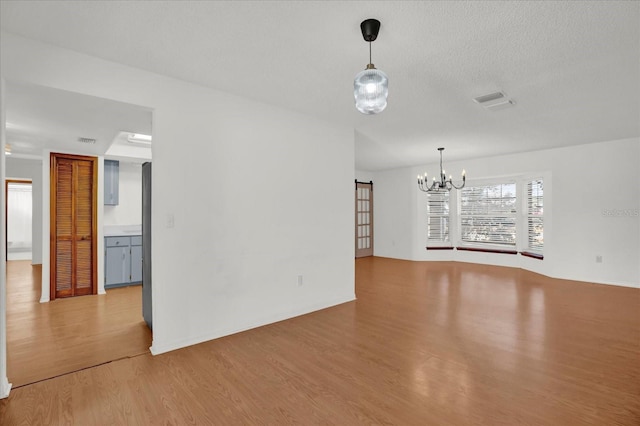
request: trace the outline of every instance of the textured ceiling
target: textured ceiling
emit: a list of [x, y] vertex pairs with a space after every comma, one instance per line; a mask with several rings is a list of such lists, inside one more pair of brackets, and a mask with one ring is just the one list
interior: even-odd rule
[[[104, 155], [121, 131], [136, 133], [151, 134], [152, 128], [152, 112], [146, 108], [105, 99], [45, 87], [14, 82], [6, 83], [5, 101], [7, 108], [6, 120], [7, 124], [6, 137], [14, 157], [23, 157], [40, 156], [45, 149], [89, 155]], [[97, 139], [94, 144], [80, 143], [77, 138]]]
[[[271, 2], [167, 2], [133, 1], [116, 2], [2, 1], [0, 8], [2, 30], [84, 53], [248, 97], [356, 128], [356, 169], [373, 170], [436, 162], [438, 146], [446, 146], [447, 161], [640, 136], [640, 1], [571, 2], [327, 2], [323, 1]], [[360, 34], [359, 23], [370, 16], [383, 22], [378, 39], [373, 45], [373, 62], [390, 76], [389, 106], [381, 115], [361, 116], [353, 107], [353, 77], [368, 63], [368, 49]], [[470, 98], [502, 89], [517, 103], [514, 108], [490, 112], [473, 103]]]

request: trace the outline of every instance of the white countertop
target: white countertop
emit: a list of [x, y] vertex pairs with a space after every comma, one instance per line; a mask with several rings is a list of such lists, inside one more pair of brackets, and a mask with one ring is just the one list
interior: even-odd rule
[[108, 225], [103, 227], [104, 237], [116, 236], [134, 236], [142, 234], [141, 229], [141, 225]]

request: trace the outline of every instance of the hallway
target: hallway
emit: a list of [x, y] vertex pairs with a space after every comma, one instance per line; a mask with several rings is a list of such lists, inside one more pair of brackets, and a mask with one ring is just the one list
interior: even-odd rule
[[56, 300], [48, 303], [39, 303], [41, 287], [41, 265], [31, 265], [30, 261], [8, 261], [7, 266], [7, 326], [8, 378], [14, 389], [21, 386], [115, 360], [147, 353], [151, 342], [151, 333], [142, 319], [141, 300], [141, 286], [132, 286], [108, 290], [106, 295], [86, 296]]

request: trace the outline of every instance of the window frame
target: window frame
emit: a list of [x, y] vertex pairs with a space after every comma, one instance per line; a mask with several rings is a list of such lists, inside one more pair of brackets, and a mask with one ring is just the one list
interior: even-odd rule
[[[457, 194], [448, 193], [449, 202], [448, 241], [439, 241], [430, 240], [429, 225], [431, 210], [428, 198], [425, 203], [426, 209], [426, 221], [425, 227], [426, 233], [426, 250], [434, 250], [455, 249], [461, 251], [471, 251], [516, 254], [542, 260], [544, 256], [544, 240], [540, 247], [535, 247], [530, 244], [529, 219], [529, 202], [528, 187], [531, 182], [538, 181], [542, 182], [542, 207], [550, 205], [548, 197], [550, 193], [550, 176], [548, 172], [536, 172], [524, 174], [499, 176], [490, 178], [467, 181], [465, 188], [511, 184], [515, 184], [515, 212], [510, 213], [515, 221], [515, 244], [484, 243], [462, 241], [462, 193], [464, 189], [454, 190]], [[548, 224], [545, 218], [549, 214], [542, 209], [542, 214], [536, 214], [535, 217], [542, 217], [542, 231], [543, 235]]]
[[[440, 192], [427, 193], [427, 204], [426, 220], [427, 236], [426, 249], [453, 249], [452, 232], [452, 197], [450, 191], [438, 191]], [[440, 221], [446, 218], [446, 223], [444, 226], [446, 230], [444, 239], [442, 239], [442, 232], [439, 233], [440, 238], [436, 239], [431, 239], [430, 224], [432, 218], [440, 219]], [[444, 198], [441, 202], [444, 205], [442, 209], [447, 211], [447, 214], [436, 214], [432, 216], [432, 209], [437, 208], [432, 205], [432, 201], [437, 202], [436, 198]]]
[[[518, 179], [510, 177], [498, 178], [473, 182], [465, 186], [465, 188], [458, 190], [457, 199], [457, 231], [456, 236], [457, 242], [456, 246], [460, 249], [473, 251], [502, 252], [514, 254], [518, 251], [518, 226], [520, 210], [518, 199]], [[513, 207], [513, 211], [507, 213], [499, 214], [499, 211], [495, 214], [479, 214], [475, 217], [486, 219], [493, 217], [501, 217], [512, 218], [514, 223], [514, 244], [504, 244], [492, 241], [488, 242], [472, 241], [463, 240], [463, 226], [462, 222], [463, 218], [463, 190], [473, 188], [486, 188], [500, 185], [514, 185]]]
[[[526, 256], [542, 259], [544, 254], [544, 240], [545, 218], [544, 210], [545, 200], [545, 195], [544, 191], [545, 181], [544, 177], [540, 176], [526, 178], [523, 183], [523, 227], [525, 236], [522, 238], [525, 238], [523, 246], [524, 248], [520, 253]], [[532, 213], [532, 202], [529, 186], [535, 182], [539, 182], [541, 194], [537, 198], [541, 200], [540, 213]], [[538, 245], [532, 245], [532, 236], [530, 222], [532, 218], [541, 219], [542, 237], [542, 243]]]

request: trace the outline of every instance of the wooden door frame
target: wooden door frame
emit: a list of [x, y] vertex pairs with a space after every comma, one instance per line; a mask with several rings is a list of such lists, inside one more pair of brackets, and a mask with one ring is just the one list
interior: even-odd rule
[[5, 186], [4, 190], [5, 198], [5, 254], [5, 261], [9, 260], [8, 259], [8, 187], [10, 183], [29, 184], [33, 185], [32, 179], [24, 178], [25, 179], [19, 178], [5, 178]]
[[96, 157], [52, 152], [50, 155], [50, 276], [50, 302], [56, 299], [56, 232], [57, 206], [56, 202], [57, 194], [57, 173], [56, 166], [58, 158], [63, 159], [90, 161], [92, 162], [92, 228], [91, 226], [92, 238], [91, 246], [92, 252], [92, 287], [91, 294], [97, 294], [98, 283], [97, 282], [97, 245], [98, 235], [97, 231], [98, 179], [98, 158]]

